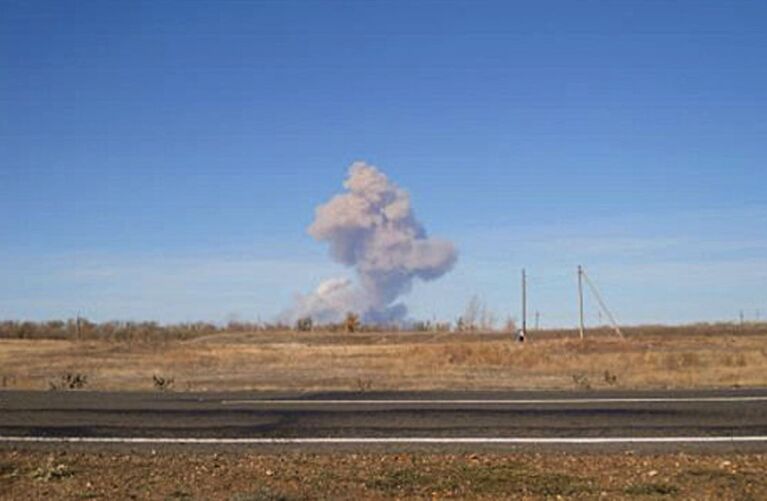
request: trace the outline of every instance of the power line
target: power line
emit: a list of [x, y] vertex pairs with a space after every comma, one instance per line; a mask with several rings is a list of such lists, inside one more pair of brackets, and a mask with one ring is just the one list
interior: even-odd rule
[[582, 268], [583, 267], [579, 267], [579, 275], [584, 278], [591, 291], [597, 300], [600, 306], [608, 318], [617, 334], [622, 338], [624, 338], [623, 334], [620, 329], [617, 322], [610, 311], [607, 307], [598, 290], [596, 286]]

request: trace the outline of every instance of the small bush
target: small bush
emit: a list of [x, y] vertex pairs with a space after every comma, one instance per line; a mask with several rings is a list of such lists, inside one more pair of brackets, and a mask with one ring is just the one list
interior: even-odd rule
[[357, 387], [360, 392], [364, 392], [369, 391], [372, 389], [373, 384], [371, 379], [367, 379], [359, 378], [357, 380]]
[[159, 391], [168, 391], [173, 387], [174, 383], [174, 378], [168, 378], [154, 374], [152, 377], [153, 381], [154, 388]]
[[353, 333], [358, 331], [360, 327], [360, 322], [359, 317], [356, 313], [349, 312], [346, 316], [344, 324], [346, 333]]
[[49, 389], [53, 391], [62, 390], [75, 390], [84, 388], [87, 385], [88, 381], [87, 375], [79, 373], [66, 373], [58, 378], [57, 380], [49, 380]]
[[311, 317], [305, 317], [299, 319], [296, 321], [295, 330], [301, 332], [307, 332], [312, 330], [313, 326], [313, 321]]
[[412, 330], [416, 332], [426, 332], [434, 330], [430, 321], [418, 321], [412, 324]]
[[8, 462], [0, 462], [0, 479], [5, 478], [12, 478], [18, 476], [18, 471], [15, 464]]
[[73, 475], [72, 470], [64, 464], [60, 463], [55, 463], [54, 457], [50, 456], [46, 464], [36, 469], [32, 474], [32, 478], [40, 481], [47, 482], [55, 480], [59, 480]]
[[0, 379], [0, 387], [5, 388], [13, 385], [16, 381], [16, 376], [3, 375]]
[[572, 379], [574, 383], [578, 389], [583, 389], [587, 390], [591, 389], [591, 384], [589, 379], [587, 375], [580, 373], [572, 375]]

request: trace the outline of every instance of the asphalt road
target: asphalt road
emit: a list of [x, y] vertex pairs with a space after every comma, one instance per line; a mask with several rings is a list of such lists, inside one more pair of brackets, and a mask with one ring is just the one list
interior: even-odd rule
[[510, 448], [673, 449], [710, 449], [736, 451], [767, 451], [767, 389], [749, 390], [616, 392], [387, 392], [298, 394], [239, 392], [235, 393], [47, 392], [0, 392], [0, 447], [37, 446], [105, 446], [114, 447], [169, 446], [327, 449], [350, 448]]

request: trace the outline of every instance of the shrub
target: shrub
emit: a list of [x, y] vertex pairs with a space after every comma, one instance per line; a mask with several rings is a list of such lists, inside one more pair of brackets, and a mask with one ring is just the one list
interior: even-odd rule
[[159, 391], [166, 391], [171, 389], [174, 384], [174, 378], [168, 378], [154, 374], [152, 377], [153, 381], [154, 388]]
[[346, 333], [353, 333], [358, 331], [360, 327], [360, 322], [359, 317], [356, 313], [349, 312], [346, 316], [344, 324]]
[[357, 386], [359, 391], [362, 392], [366, 392], [371, 390], [372, 388], [372, 384], [373, 384], [371, 379], [367, 379], [359, 378], [357, 380]]
[[313, 326], [313, 321], [311, 317], [304, 317], [296, 320], [295, 330], [301, 332], [307, 332], [312, 330]]
[[572, 379], [577, 388], [587, 390], [591, 389], [591, 384], [589, 379], [587, 375], [580, 373], [572, 375]]
[[75, 390], [84, 388], [87, 384], [87, 375], [79, 373], [66, 373], [56, 380], [49, 380], [49, 389], [53, 391], [60, 390]]

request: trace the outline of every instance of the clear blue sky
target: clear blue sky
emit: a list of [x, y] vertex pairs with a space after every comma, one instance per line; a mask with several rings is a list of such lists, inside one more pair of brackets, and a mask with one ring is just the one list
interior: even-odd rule
[[[338, 191], [348, 165], [357, 159], [371, 162], [412, 193], [416, 213], [431, 233], [454, 241], [462, 254], [454, 271], [436, 283], [418, 284], [407, 300], [415, 316], [455, 319], [472, 294], [479, 294], [499, 316], [518, 315], [518, 271], [525, 265], [531, 275], [531, 309], [540, 310], [544, 326], [575, 323], [574, 268], [583, 262], [622, 321], [628, 323], [732, 320], [742, 308], [748, 318], [767, 314], [767, 4], [761, 1], [532, 1], [528, 2], [252, 1], [0, 1], [0, 6], [0, 318], [41, 319], [73, 316], [79, 311], [94, 319], [210, 320], [271, 318], [324, 279], [344, 273], [305, 232], [316, 205]], [[597, 322], [595, 304], [588, 303], [589, 322]]]

